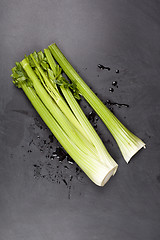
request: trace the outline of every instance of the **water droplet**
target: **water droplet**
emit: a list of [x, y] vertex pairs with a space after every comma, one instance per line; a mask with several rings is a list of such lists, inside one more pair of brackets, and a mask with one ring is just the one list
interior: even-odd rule
[[74, 161], [68, 154], [67, 159], [68, 163], [70, 164], [74, 164]]
[[117, 84], [117, 81], [113, 81], [112, 84], [114, 86], [118, 85]]
[[90, 112], [88, 116], [88, 120], [94, 122], [96, 117], [96, 113], [93, 111], [91, 112]]
[[67, 183], [65, 179], [62, 179], [66, 186], [67, 186]]
[[32, 143], [33, 141], [33, 139], [29, 142], [29, 147]]
[[52, 133], [51, 135], [49, 135], [50, 142], [52, 143], [54, 141], [54, 137]]
[[107, 99], [105, 103], [106, 104], [110, 105], [111, 104], [110, 100]]
[[109, 92], [114, 92], [114, 89], [113, 88], [109, 88]]
[[72, 181], [73, 177], [74, 176], [70, 175], [70, 181]]
[[101, 64], [99, 64], [97, 65], [99, 69], [104, 70], [105, 69], [109, 71], [110, 71], [110, 67], [107, 66], [107, 67]]
[[65, 159], [67, 155], [65, 151], [64, 152], [63, 148], [59, 147], [57, 147], [55, 152], [53, 152], [52, 156], [55, 157], [57, 157], [61, 163], [64, 159]]

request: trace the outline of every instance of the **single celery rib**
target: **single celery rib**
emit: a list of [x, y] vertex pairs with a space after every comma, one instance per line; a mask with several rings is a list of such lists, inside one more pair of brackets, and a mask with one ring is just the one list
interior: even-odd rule
[[49, 49], [44, 49], [44, 52], [47, 58], [48, 62], [49, 63], [51, 68], [54, 73], [55, 76], [56, 74], [56, 66], [57, 64], [55, 62]]
[[104, 165], [99, 159], [92, 158], [89, 153], [84, 153], [71, 139], [64, 131], [62, 128], [53, 117], [36, 93], [36, 92], [33, 88], [26, 86], [26, 82], [22, 82], [21, 86], [26, 95], [29, 99], [36, 110], [57, 139], [69, 154], [76, 162], [79, 166], [93, 182], [99, 186], [104, 186], [105, 184], [116, 171], [118, 166], [113, 159], [107, 165], [107, 161]]
[[128, 130], [114, 115], [102, 102], [88, 86], [74, 69], [59, 49], [55, 43], [49, 46], [49, 49], [55, 59], [59, 64], [70, 79], [71, 81], [75, 82], [80, 92], [92, 107], [97, 113], [103, 121], [112, 134], [116, 141], [126, 162], [128, 163], [132, 157], [134, 155], [143, 147], [145, 147], [145, 143]]

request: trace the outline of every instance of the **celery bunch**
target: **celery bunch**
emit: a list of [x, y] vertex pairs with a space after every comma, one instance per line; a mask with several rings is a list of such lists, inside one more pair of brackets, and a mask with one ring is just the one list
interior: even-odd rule
[[[116, 173], [118, 165], [109, 154], [100, 138], [93, 127], [88, 120], [77, 101], [77, 99], [80, 99], [80, 94], [84, 96], [84, 97], [105, 123], [115, 139], [127, 163], [134, 154], [145, 145], [142, 141], [128, 130], [99, 99], [77, 73], [55, 44], [51, 44], [44, 52], [35, 52], [26, 57], [20, 62], [16, 62], [16, 66], [12, 70], [12, 74], [13, 82], [17, 87], [22, 89], [32, 104], [46, 124], [63, 147], [79, 166], [95, 184], [102, 186]], [[70, 80], [63, 77], [62, 70], [67, 74]], [[54, 61], [56, 60], [60, 65], [60, 66]]]
[[29, 99], [34, 107], [60, 143], [68, 153], [95, 184], [103, 186], [116, 171], [118, 166], [106, 149], [103, 143], [83, 112], [76, 99], [79, 99], [79, 90], [78, 90], [75, 82], [70, 82], [63, 77], [62, 70], [59, 65], [57, 65], [49, 49], [44, 49], [44, 54], [42, 51], [33, 53], [25, 57], [21, 62], [17, 62], [15, 67], [12, 70], [12, 74], [13, 82], [17, 87], [22, 89]]

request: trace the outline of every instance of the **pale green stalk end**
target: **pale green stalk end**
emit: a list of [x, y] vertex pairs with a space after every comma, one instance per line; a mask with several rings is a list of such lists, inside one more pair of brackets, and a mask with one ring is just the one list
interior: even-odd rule
[[145, 148], [146, 148], [145, 143], [140, 139], [131, 133], [129, 131], [128, 136], [129, 134], [129, 138], [124, 137], [123, 141], [119, 141], [119, 147], [121, 151], [126, 162], [127, 162], [128, 164], [131, 159], [140, 149]]

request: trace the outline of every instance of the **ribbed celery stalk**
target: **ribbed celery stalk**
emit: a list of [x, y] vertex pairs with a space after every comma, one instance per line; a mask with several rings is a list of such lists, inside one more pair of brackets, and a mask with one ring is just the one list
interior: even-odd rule
[[118, 166], [112, 158], [110, 156], [110, 161], [108, 162], [103, 163], [98, 159], [91, 157], [91, 155], [87, 153], [84, 153], [72, 140], [64, 131], [62, 128], [53, 117], [41, 100], [38, 96], [33, 88], [27, 86], [25, 82], [22, 82], [21, 86], [26, 95], [29, 99], [36, 110], [57, 139], [69, 154], [76, 162], [79, 166], [93, 182], [99, 186], [104, 186], [105, 184], [116, 171]]
[[145, 143], [140, 139], [128, 130], [114, 115], [102, 102], [89, 87], [74, 69], [68, 61], [60, 50], [55, 43], [49, 46], [49, 49], [55, 59], [59, 64], [70, 79], [71, 81], [75, 82], [80, 92], [92, 107], [97, 113], [111, 132], [117, 143], [126, 162], [128, 163], [132, 156], [138, 152], [142, 147], [145, 147]]

